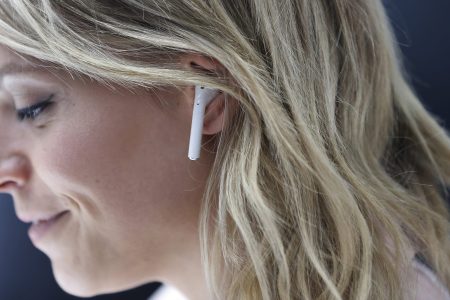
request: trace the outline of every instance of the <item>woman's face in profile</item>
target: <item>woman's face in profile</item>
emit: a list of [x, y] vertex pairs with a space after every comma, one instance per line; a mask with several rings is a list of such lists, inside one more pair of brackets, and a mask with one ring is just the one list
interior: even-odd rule
[[[56, 280], [63, 289], [75, 295], [90, 295], [127, 289], [151, 281], [164, 279], [172, 269], [188, 268], [187, 263], [200, 263], [197, 239], [198, 215], [201, 197], [212, 157], [202, 152], [202, 161], [192, 162], [187, 158], [192, 109], [187, 99], [193, 98], [193, 88], [184, 93], [171, 89], [152, 91], [136, 90], [135, 94], [123, 88], [114, 91], [93, 81], [74, 78], [64, 72], [39, 69], [33, 72], [3, 74], [0, 81], [0, 183], [5, 183], [0, 191], [12, 195], [17, 216], [22, 219], [68, 211], [40, 239], [33, 240], [33, 244], [50, 258]], [[52, 104], [41, 111], [34, 120], [28, 119], [20, 121], [15, 111], [52, 97]], [[12, 63], [28, 65], [28, 62], [0, 46], [0, 68]], [[164, 109], [157, 105], [158, 97], [177, 104]], [[182, 258], [186, 253], [191, 261]]]

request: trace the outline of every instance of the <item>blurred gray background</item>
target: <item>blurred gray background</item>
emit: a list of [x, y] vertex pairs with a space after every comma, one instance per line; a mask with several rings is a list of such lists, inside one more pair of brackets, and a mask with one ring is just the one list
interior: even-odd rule
[[[426, 106], [431, 112], [442, 120], [444, 126], [449, 130], [450, 120], [450, 29], [450, 23], [448, 15], [450, 11], [450, 0], [386, 0], [384, 2], [390, 16], [400, 45], [405, 57], [405, 65], [411, 76], [414, 87]], [[0, 193], [0, 300], [20, 300], [25, 299], [44, 300], [52, 300], [83, 299], [68, 295], [58, 287], [54, 279], [48, 258], [31, 244], [27, 235], [28, 225], [22, 223], [16, 218], [11, 198], [7, 195]], [[159, 284], [153, 283], [120, 293], [94, 297], [88, 299], [109, 300], [125, 299], [130, 300], [145, 300]]]

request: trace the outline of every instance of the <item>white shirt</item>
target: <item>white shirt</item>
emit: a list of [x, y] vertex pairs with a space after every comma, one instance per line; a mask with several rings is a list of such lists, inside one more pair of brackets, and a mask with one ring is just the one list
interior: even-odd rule
[[181, 292], [173, 287], [166, 284], [164, 284], [156, 290], [147, 300], [188, 300]]

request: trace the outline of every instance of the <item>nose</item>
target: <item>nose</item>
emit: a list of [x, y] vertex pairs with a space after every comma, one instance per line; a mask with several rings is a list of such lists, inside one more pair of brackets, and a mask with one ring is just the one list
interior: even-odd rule
[[6, 158], [0, 158], [0, 193], [12, 193], [16, 189], [22, 187], [26, 181], [29, 175], [29, 171], [24, 158], [18, 155], [13, 155]]

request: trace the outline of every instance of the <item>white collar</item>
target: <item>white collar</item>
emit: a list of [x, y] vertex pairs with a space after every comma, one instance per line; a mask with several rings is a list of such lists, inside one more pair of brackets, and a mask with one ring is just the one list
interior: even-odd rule
[[156, 290], [147, 300], [188, 300], [181, 292], [173, 287], [166, 284], [164, 284]]

